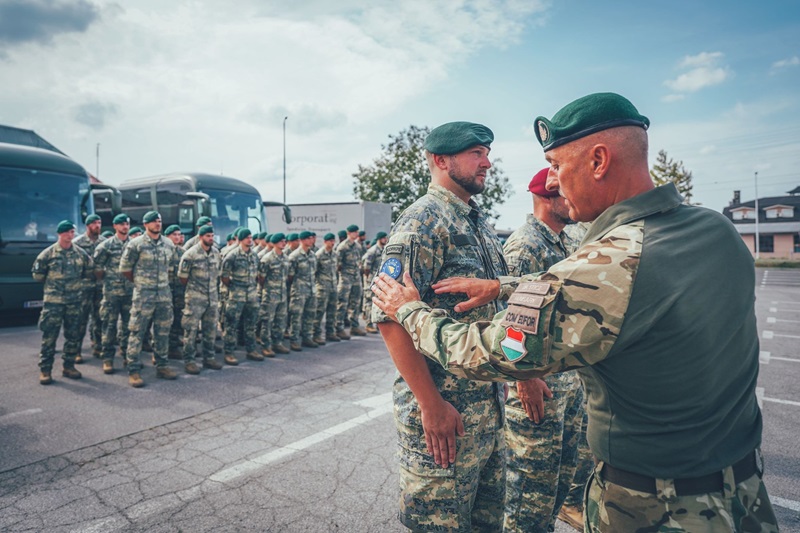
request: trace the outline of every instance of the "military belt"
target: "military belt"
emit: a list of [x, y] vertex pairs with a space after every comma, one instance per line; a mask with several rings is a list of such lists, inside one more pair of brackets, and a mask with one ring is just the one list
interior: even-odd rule
[[[626, 488], [651, 494], [657, 494], [655, 478], [642, 475], [616, 468], [604, 462], [601, 473], [602, 479]], [[723, 491], [723, 474], [721, 470], [707, 475], [693, 478], [675, 479], [673, 481], [677, 496], [688, 496]], [[754, 450], [732, 466], [734, 474], [735, 483], [737, 484], [751, 477], [759, 471]]]

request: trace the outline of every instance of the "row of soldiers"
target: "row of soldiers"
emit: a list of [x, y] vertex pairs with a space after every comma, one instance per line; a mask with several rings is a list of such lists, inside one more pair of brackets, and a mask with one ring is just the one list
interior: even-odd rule
[[[372, 249], [366, 250], [355, 224], [340, 232], [341, 240], [336, 246], [334, 234], [324, 235], [322, 248], [315, 249], [316, 233], [253, 235], [248, 228], [239, 228], [221, 250], [216, 243], [211, 218], [202, 216], [197, 222], [197, 234], [184, 244], [181, 229], [175, 224], [161, 231], [161, 215], [153, 211], [144, 214], [141, 235], [131, 236], [130, 218], [122, 213], [113, 219], [114, 234], [107, 238], [100, 234], [100, 218], [93, 214], [86, 218], [87, 233], [75, 238], [75, 225], [69, 220], [58, 225], [58, 241], [40, 254], [32, 268], [34, 278], [45, 283], [44, 305], [40, 321], [43, 338], [40, 359], [40, 384], [51, 384], [56, 339], [63, 323], [65, 340], [63, 376], [75, 379], [82, 377], [74, 365], [83, 361], [79, 351], [88, 323], [94, 356], [103, 359], [103, 372], [114, 374], [114, 357], [119, 343], [132, 387], [142, 387], [140, 352], [151, 343], [157, 378], [174, 379], [178, 376], [168, 365], [169, 358], [183, 359], [186, 373], [199, 374], [201, 368], [222, 369], [215, 357], [215, 338], [223, 337], [224, 363], [234, 365], [239, 362], [234, 353], [238, 343], [245, 345], [247, 359], [259, 361], [283, 353], [310, 348], [378, 331], [369, 323], [366, 331], [358, 324], [363, 305], [361, 285], [375, 276], [387, 234], [380, 232]], [[197, 342], [202, 342], [198, 363]]]

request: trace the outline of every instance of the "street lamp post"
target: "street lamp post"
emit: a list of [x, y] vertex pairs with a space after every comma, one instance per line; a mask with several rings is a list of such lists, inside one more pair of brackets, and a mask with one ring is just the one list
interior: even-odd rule
[[755, 171], [755, 258], [759, 260], [760, 254], [760, 248], [759, 223], [759, 208], [758, 185], [758, 173], [759, 172]]
[[283, 203], [286, 204], [286, 121], [288, 118], [288, 116], [285, 116], [283, 122]]
[[98, 142], [96, 146], [96, 172], [95, 176], [99, 181], [99, 171], [100, 151], [100, 143]]

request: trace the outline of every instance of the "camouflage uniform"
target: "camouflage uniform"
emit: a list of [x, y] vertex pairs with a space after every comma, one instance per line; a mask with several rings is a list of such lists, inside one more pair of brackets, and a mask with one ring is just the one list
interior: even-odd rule
[[374, 278], [378, 273], [381, 265], [381, 259], [384, 247], [377, 243], [365, 253], [362, 259], [362, 272], [368, 272], [363, 276], [364, 288], [364, 313], [367, 323], [371, 323], [372, 305], [372, 300], [373, 294], [371, 290], [371, 285]]
[[185, 288], [178, 278], [178, 269], [179, 263], [185, 251], [184, 247], [175, 245], [176, 258], [175, 271], [170, 284], [172, 293], [173, 311], [173, 321], [170, 330], [168, 352], [171, 354], [180, 353], [180, 347], [184, 333], [182, 327], [182, 319], [185, 306]]
[[[547, 376], [544, 380], [554, 397], [544, 399], [544, 418], [538, 425], [528, 418], [518, 395], [516, 386], [511, 385], [505, 405], [505, 435], [507, 450], [504, 531], [552, 531], [559, 511], [568, 493], [576, 471], [577, 451], [583, 415], [583, 393], [576, 370]], [[530, 213], [525, 224], [511, 234], [504, 246], [504, 254], [512, 277], [544, 271], [565, 258], [576, 248], [576, 244], [564, 231], [558, 234]]]
[[[313, 337], [318, 340], [335, 334], [336, 307], [337, 303], [337, 267], [335, 249], [328, 252], [324, 247], [316, 252], [316, 269], [315, 273], [316, 293], [316, 312], [313, 325]], [[322, 333], [322, 324], [323, 316], [325, 321], [325, 337]]]
[[53, 364], [59, 332], [63, 323], [64, 343], [62, 356], [64, 368], [72, 368], [80, 349], [80, 324], [86, 286], [94, 279], [92, 258], [81, 248], [73, 245], [68, 249], [63, 249], [57, 241], [41, 252], [37, 257], [32, 268], [33, 279], [44, 283], [44, 301], [39, 321], [39, 327], [43, 334], [39, 362], [39, 366], [42, 371], [51, 372]]
[[217, 324], [218, 300], [217, 283], [221, 267], [221, 255], [213, 245], [207, 253], [201, 244], [191, 248], [184, 253], [179, 264], [178, 275], [179, 279], [188, 280], [185, 286], [185, 305], [183, 309], [182, 324], [184, 338], [183, 357], [186, 364], [195, 361], [197, 332], [199, 327], [202, 335], [203, 361], [214, 360], [214, 344]]
[[237, 327], [240, 317], [243, 323], [245, 347], [248, 354], [256, 352], [255, 328], [258, 311], [258, 286], [257, 282], [258, 258], [252, 250], [244, 251], [239, 245], [226, 254], [222, 261], [221, 278], [230, 278], [230, 283], [227, 288], [228, 293], [225, 309], [224, 350], [225, 354], [233, 354], [237, 344]]
[[288, 299], [286, 281], [288, 273], [288, 260], [285, 253], [278, 254], [273, 250], [263, 256], [259, 264], [259, 275], [264, 279], [260, 315], [260, 319], [262, 323], [261, 342], [264, 349], [269, 350], [273, 345], [282, 344], [283, 335], [286, 328]]
[[[103, 272], [103, 297], [101, 308], [103, 327], [102, 343], [104, 360], [112, 361], [115, 355], [117, 342], [119, 343], [123, 360], [127, 351], [133, 291], [133, 284], [120, 273], [119, 266], [125, 247], [131, 242], [129, 238], [122, 242], [116, 235], [107, 239], [96, 248], [94, 256], [95, 271]], [[117, 325], [120, 321], [118, 337]]]
[[[578, 367], [588, 395], [588, 442], [598, 464], [587, 485], [584, 519], [586, 532], [646, 531], [778, 531], [776, 519], [761, 477], [760, 452], [762, 421], [755, 394], [759, 348], [754, 309], [754, 269], [751, 255], [729, 221], [709, 209], [685, 205], [672, 183], [638, 195], [611, 206], [595, 220], [578, 251], [533, 281], [521, 282], [509, 300], [509, 308], [490, 322], [462, 324], [418, 301], [403, 306], [396, 315], [420, 350], [458, 376], [487, 380], [528, 379]], [[508, 294], [516, 284], [501, 278], [501, 293]]]
[[[91, 316], [91, 326], [89, 330], [90, 338], [95, 355], [99, 355], [102, 343], [102, 333], [103, 327], [102, 318], [100, 310], [103, 290], [103, 282], [94, 278], [87, 285], [84, 302], [84, 307], [81, 314], [80, 337], [79, 346], [82, 345], [85, 333]], [[79, 236], [73, 239], [72, 244], [81, 247], [91, 258], [99, 244], [107, 239], [100, 235], [96, 240], [92, 240], [85, 232]]]
[[360, 306], [361, 296], [360, 267], [360, 261], [362, 254], [362, 248], [360, 243], [347, 239], [336, 247], [336, 253], [339, 278], [337, 289], [337, 315], [336, 319], [337, 331], [341, 331], [350, 327], [355, 328], [359, 326], [356, 307]]
[[[504, 480], [504, 447], [502, 414], [503, 388], [498, 385], [454, 377], [432, 362], [427, 360], [432, 378], [443, 399], [452, 404], [462, 417], [466, 435], [458, 438], [456, 463], [444, 469], [435, 464], [426, 447], [418, 402], [405, 380], [398, 373], [394, 386], [394, 412], [400, 447], [401, 508], [399, 518], [404, 525], [414, 530], [471, 531], [475, 530], [500, 531], [503, 517]], [[464, 295], [435, 294], [430, 288], [433, 283], [452, 276], [462, 276], [492, 279], [508, 273], [499, 240], [473, 201], [468, 205], [443, 187], [431, 184], [427, 193], [404, 211], [395, 224], [383, 254], [384, 266], [397, 261], [411, 274], [425, 301], [451, 311]], [[453, 313], [457, 320], [469, 323], [491, 319], [503, 306], [499, 301], [462, 313]], [[388, 320], [378, 307], [373, 307], [372, 322]]]
[[301, 247], [290, 254], [289, 259], [288, 276], [292, 278], [289, 303], [290, 341], [295, 343], [312, 340], [313, 324], [316, 309], [314, 292], [315, 284], [316, 256], [309, 250], [305, 251]]
[[170, 288], [171, 278], [174, 274], [176, 257], [174, 244], [168, 239], [161, 235], [155, 240], [146, 234], [133, 240], [124, 248], [119, 268], [121, 273], [132, 272], [134, 283], [128, 345], [126, 353], [127, 368], [130, 374], [139, 373], [142, 367], [140, 356], [144, 339], [151, 325], [153, 325], [153, 348], [157, 367], [168, 367], [167, 358], [169, 334], [173, 319], [172, 294]]

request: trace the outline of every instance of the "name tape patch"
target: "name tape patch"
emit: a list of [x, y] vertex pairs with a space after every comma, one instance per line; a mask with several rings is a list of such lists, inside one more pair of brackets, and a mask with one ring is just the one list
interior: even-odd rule
[[528, 307], [541, 308], [544, 302], [544, 296], [514, 292], [511, 296], [508, 301], [509, 304], [516, 304], [526, 306]]
[[515, 292], [541, 295], [545, 295], [549, 292], [550, 284], [546, 282], [536, 281], [530, 282], [521, 283], [518, 287]]
[[516, 305], [509, 305], [508, 309], [504, 318], [502, 325], [510, 325], [524, 332], [530, 333], [535, 335], [538, 331], [538, 323], [540, 314], [540, 310]]

